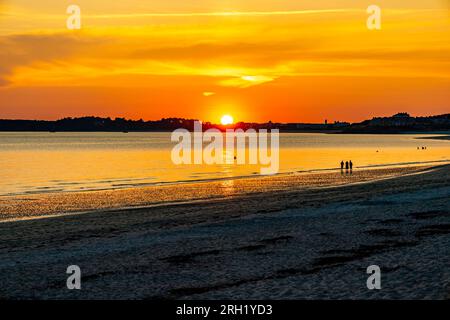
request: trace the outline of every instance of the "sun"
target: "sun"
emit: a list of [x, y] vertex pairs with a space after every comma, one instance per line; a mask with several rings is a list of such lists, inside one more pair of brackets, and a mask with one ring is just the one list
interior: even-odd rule
[[223, 115], [221, 119], [221, 124], [224, 125], [230, 125], [234, 123], [234, 120], [232, 116], [228, 115]]

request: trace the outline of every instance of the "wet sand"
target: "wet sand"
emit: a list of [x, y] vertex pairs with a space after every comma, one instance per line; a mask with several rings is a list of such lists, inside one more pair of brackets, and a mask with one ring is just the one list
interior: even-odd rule
[[[296, 181], [294, 190], [285, 177], [269, 178], [277, 182], [273, 184], [261, 183], [265, 187], [241, 194], [237, 191], [227, 196], [223, 186], [219, 197], [186, 204], [168, 204], [145, 208], [122, 209], [0, 223], [0, 298], [41, 299], [263, 299], [347, 299], [351, 298], [450, 299], [450, 165], [431, 168], [396, 168], [389, 172], [371, 170], [342, 176], [338, 171], [310, 178], [318, 184], [305, 182], [303, 186]], [[82, 272], [82, 291], [66, 290], [66, 267], [73, 264], [80, 265]], [[366, 286], [366, 268], [373, 264], [379, 265], [382, 272], [382, 291], [369, 291]], [[245, 181], [234, 183], [234, 188], [242, 187], [251, 182]], [[208, 183], [204, 186], [214, 190], [218, 186]], [[382, 178], [373, 181], [375, 173]], [[336, 183], [329, 185], [331, 175]]]
[[47, 193], [0, 197], [0, 221], [10, 221], [43, 217], [99, 211], [138, 208], [153, 206], [164, 206], [168, 204], [179, 204], [235, 198], [259, 193], [292, 191], [336, 186], [384, 179], [409, 174], [413, 174], [431, 168], [429, 164], [419, 166], [411, 166], [376, 168], [351, 171], [328, 170], [314, 173], [303, 172], [273, 176], [215, 180], [201, 182], [141, 187], [122, 189], [97, 191], [54, 193]]

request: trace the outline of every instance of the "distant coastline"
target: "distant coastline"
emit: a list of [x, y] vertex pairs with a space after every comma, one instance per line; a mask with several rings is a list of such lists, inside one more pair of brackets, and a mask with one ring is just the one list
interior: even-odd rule
[[[399, 113], [390, 117], [378, 117], [358, 123], [340, 122], [328, 123], [326, 120], [323, 124], [317, 123], [277, 123], [273, 122], [261, 123], [238, 122], [230, 126], [225, 126], [208, 122], [203, 122], [203, 129], [206, 130], [214, 128], [224, 131], [229, 128], [238, 129], [278, 129], [282, 132], [319, 133], [371, 134], [392, 134], [413, 132], [417, 133], [450, 132], [450, 114], [439, 115], [424, 117], [412, 117], [406, 113]], [[11, 132], [27, 131], [48, 132], [121, 132], [125, 133], [132, 132], [170, 132], [176, 129], [182, 128], [193, 131], [195, 119], [173, 118], [164, 118], [156, 121], [130, 120], [122, 118], [104, 118], [91, 116], [78, 118], [66, 118], [54, 121], [40, 120], [18, 120], [0, 119], [0, 131]]]
[[436, 140], [450, 140], [450, 135], [445, 135], [447, 136], [436, 136], [426, 137], [422, 137], [419, 139]]

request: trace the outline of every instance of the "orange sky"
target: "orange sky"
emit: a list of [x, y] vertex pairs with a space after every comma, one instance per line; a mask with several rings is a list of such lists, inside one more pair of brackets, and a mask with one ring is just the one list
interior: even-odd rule
[[321, 122], [325, 119], [355, 121], [405, 110], [417, 116], [450, 112], [450, 25], [449, 2], [445, 0], [413, 1], [394, 0], [376, 2], [382, 8], [382, 30], [372, 32], [366, 28], [368, 2], [355, 0], [330, 1], [276, 0], [217, 0], [151, 1], [131, 0], [113, 4], [106, 0], [79, 0], [71, 2], [80, 5], [82, 14], [82, 30], [72, 31], [65, 28], [67, 3], [63, 1], [0, 0], [0, 118], [53, 119], [69, 116], [91, 115], [151, 119], [174, 116], [200, 119], [218, 122], [222, 114], [229, 113], [238, 121]]

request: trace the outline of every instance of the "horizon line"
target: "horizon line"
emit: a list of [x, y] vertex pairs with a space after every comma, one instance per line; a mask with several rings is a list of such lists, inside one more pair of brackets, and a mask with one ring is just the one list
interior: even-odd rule
[[[98, 118], [103, 119], [109, 119], [113, 120], [119, 119], [123, 119], [127, 121], [135, 121], [154, 122], [169, 119], [177, 119], [189, 121], [198, 121], [202, 123], [208, 123], [214, 125], [222, 125], [219, 123], [215, 123], [211, 121], [207, 121], [199, 119], [192, 118], [176, 117], [175, 116], [169, 117], [162, 117], [159, 119], [151, 119], [149, 120], [141, 118], [137, 119], [115, 116], [108, 116], [82, 115], [84, 116], [68, 116], [52, 120], [48, 119], [38, 119], [0, 118], [0, 121], [38, 121], [53, 122], [68, 119]], [[419, 116], [412, 115], [408, 112], [397, 112], [389, 116], [373, 116], [369, 119], [365, 119], [358, 122], [353, 122], [345, 120], [332, 120], [328, 122], [328, 124], [341, 123], [350, 123], [348, 124], [358, 123], [376, 118], [387, 118], [392, 117], [397, 114], [406, 113], [412, 118], [416, 118], [431, 117], [439, 116], [450, 115], [450, 113], [435, 114]], [[288, 124], [292, 123], [299, 124], [323, 124], [329, 119], [325, 119], [321, 122], [298, 122], [294, 121], [288, 122], [267, 120], [262, 122], [237, 121], [232, 124], [235, 125], [240, 123], [249, 124], [265, 124], [269, 123], [278, 124]]]

